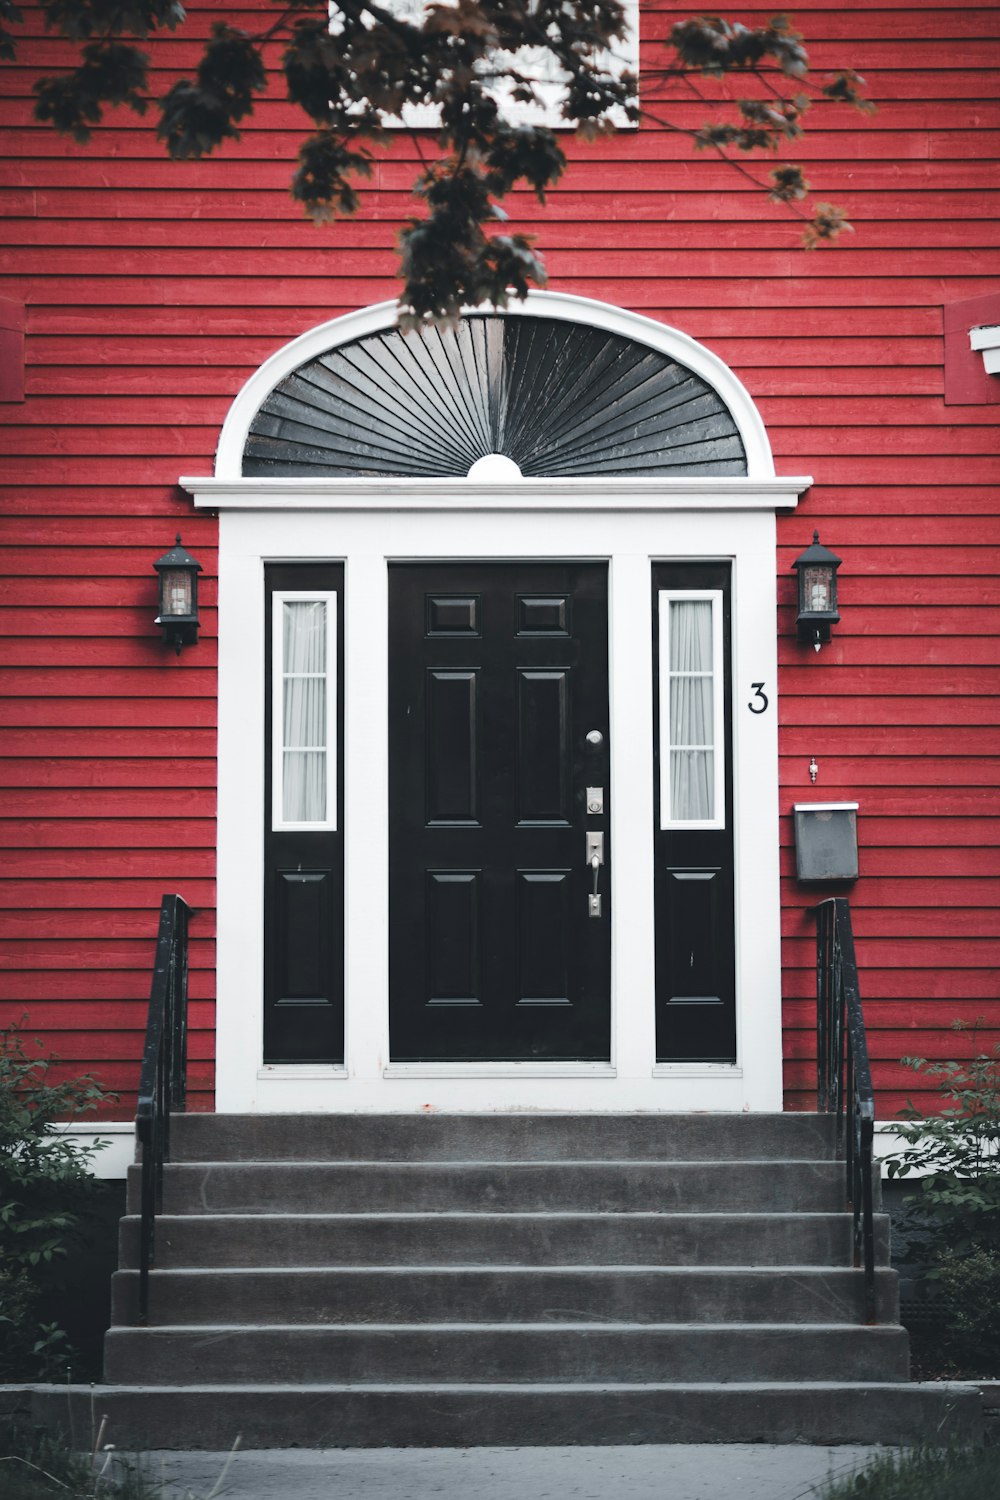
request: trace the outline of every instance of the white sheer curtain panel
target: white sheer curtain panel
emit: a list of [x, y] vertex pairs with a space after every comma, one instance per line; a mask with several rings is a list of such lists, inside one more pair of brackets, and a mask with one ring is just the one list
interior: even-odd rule
[[283, 723], [282, 744], [283, 760], [282, 809], [284, 822], [322, 822], [326, 820], [327, 788], [326, 728], [327, 724], [327, 605], [325, 601], [284, 602], [282, 611], [283, 667]]
[[715, 816], [714, 797], [715, 782], [713, 706], [713, 607], [710, 600], [675, 600], [670, 602], [670, 794], [671, 819], [682, 821], [710, 820]]

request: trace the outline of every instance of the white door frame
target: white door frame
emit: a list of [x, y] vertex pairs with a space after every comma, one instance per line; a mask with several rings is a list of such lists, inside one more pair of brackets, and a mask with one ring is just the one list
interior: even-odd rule
[[[319, 351], [392, 322], [391, 304], [337, 321], [294, 342], [259, 370], [236, 400], [223, 430], [215, 477], [181, 479], [198, 507], [219, 511], [219, 704], [217, 1106], [220, 1111], [570, 1109], [575, 1110], [781, 1109], [781, 1042], [776, 659], [775, 510], [794, 507], [809, 478], [775, 478], [764, 428], [744, 388], [717, 358], [674, 330], [584, 299], [537, 296], [530, 311], [595, 323], [665, 349], [720, 390], [741, 428], [750, 474], [716, 479], [368, 480], [240, 478], [240, 458], [252, 416], [278, 380]], [[612, 850], [612, 1063], [390, 1064], [388, 1048], [388, 866], [387, 573], [390, 560], [601, 559], [609, 563]], [[733, 572], [733, 722], [736, 904], [737, 1065], [655, 1063], [653, 881], [652, 561], [731, 559]], [[346, 1054], [344, 1066], [263, 1065], [264, 564], [271, 561], [344, 561]], [[750, 712], [751, 684], [764, 682], [769, 711]]]

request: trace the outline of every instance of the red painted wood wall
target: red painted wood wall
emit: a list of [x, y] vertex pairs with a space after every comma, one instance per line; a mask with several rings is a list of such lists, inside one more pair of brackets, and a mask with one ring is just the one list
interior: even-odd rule
[[[958, 330], [951, 361], [973, 363], [964, 405], [946, 402], [944, 327], [949, 308], [997, 288], [998, 14], [994, 3], [801, 3], [794, 9], [817, 67], [853, 65], [867, 77], [879, 113], [868, 123], [848, 109], [820, 105], [799, 151], [817, 198], [839, 203], [857, 228], [834, 249], [801, 252], [795, 225], [737, 174], [654, 127], [570, 150], [575, 164], [544, 214], [522, 198], [523, 224], [539, 229], [554, 289], [605, 299], [673, 324], [706, 343], [742, 376], [768, 423], [780, 473], [813, 473], [817, 482], [795, 515], [779, 521], [781, 782], [788, 1105], [811, 1107], [811, 900], [792, 879], [790, 804], [813, 797], [859, 800], [862, 876], [852, 895], [882, 1117], [891, 1115], [912, 1083], [898, 1057], [956, 1051], [948, 1023], [985, 1014], [991, 1039], [1000, 1033], [996, 978], [1000, 853], [997, 836], [997, 514], [999, 383], [980, 376]], [[243, 379], [279, 345], [326, 318], [395, 294], [393, 244], [415, 167], [405, 142], [380, 169], [360, 219], [320, 231], [303, 220], [286, 195], [300, 124], [275, 90], [237, 145], [200, 164], [171, 164], [154, 141], [153, 123], [120, 111], [84, 150], [31, 121], [31, 80], [69, 57], [28, 8], [17, 65], [0, 64], [2, 256], [0, 286], [16, 351], [18, 303], [24, 302], [26, 400], [0, 401], [3, 665], [0, 931], [5, 1015], [27, 1013], [74, 1070], [91, 1065], [132, 1110], [159, 894], [177, 889], [202, 911], [193, 928], [193, 1079], [195, 1107], [211, 1107], [216, 526], [176, 489], [177, 475], [209, 472], [220, 423]], [[178, 531], [205, 566], [202, 643], [175, 659], [157, 639], [153, 561]], [[816, 528], [841, 557], [842, 624], [820, 656], [794, 642], [791, 563]], [[260, 8], [196, 3], [183, 33], [154, 45], [156, 94], [196, 61], [197, 44], [219, 12], [255, 27]], [[646, 6], [642, 50], [648, 68], [658, 38], [687, 9]], [[705, 110], [693, 99], [674, 111], [681, 124], [701, 124]], [[771, 12], [721, 9], [751, 24]]]

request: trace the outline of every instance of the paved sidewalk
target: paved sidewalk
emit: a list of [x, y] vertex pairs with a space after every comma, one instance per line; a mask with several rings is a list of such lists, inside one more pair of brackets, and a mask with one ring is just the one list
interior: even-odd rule
[[[880, 1449], [868, 1446], [731, 1445], [435, 1449], [270, 1450], [237, 1451], [216, 1493], [232, 1500], [813, 1500], [815, 1487], [860, 1467]], [[145, 1456], [151, 1478], [168, 1480], [170, 1500], [207, 1500], [223, 1474], [227, 1454], [157, 1452]]]

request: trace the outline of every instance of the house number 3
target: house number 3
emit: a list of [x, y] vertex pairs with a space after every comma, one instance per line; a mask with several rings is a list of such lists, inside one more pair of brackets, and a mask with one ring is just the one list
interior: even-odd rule
[[769, 704], [769, 700], [764, 691], [764, 682], [756, 682], [751, 684], [752, 689], [755, 697], [760, 702], [751, 701], [748, 705], [749, 710], [753, 713], [759, 715], [767, 711]]

